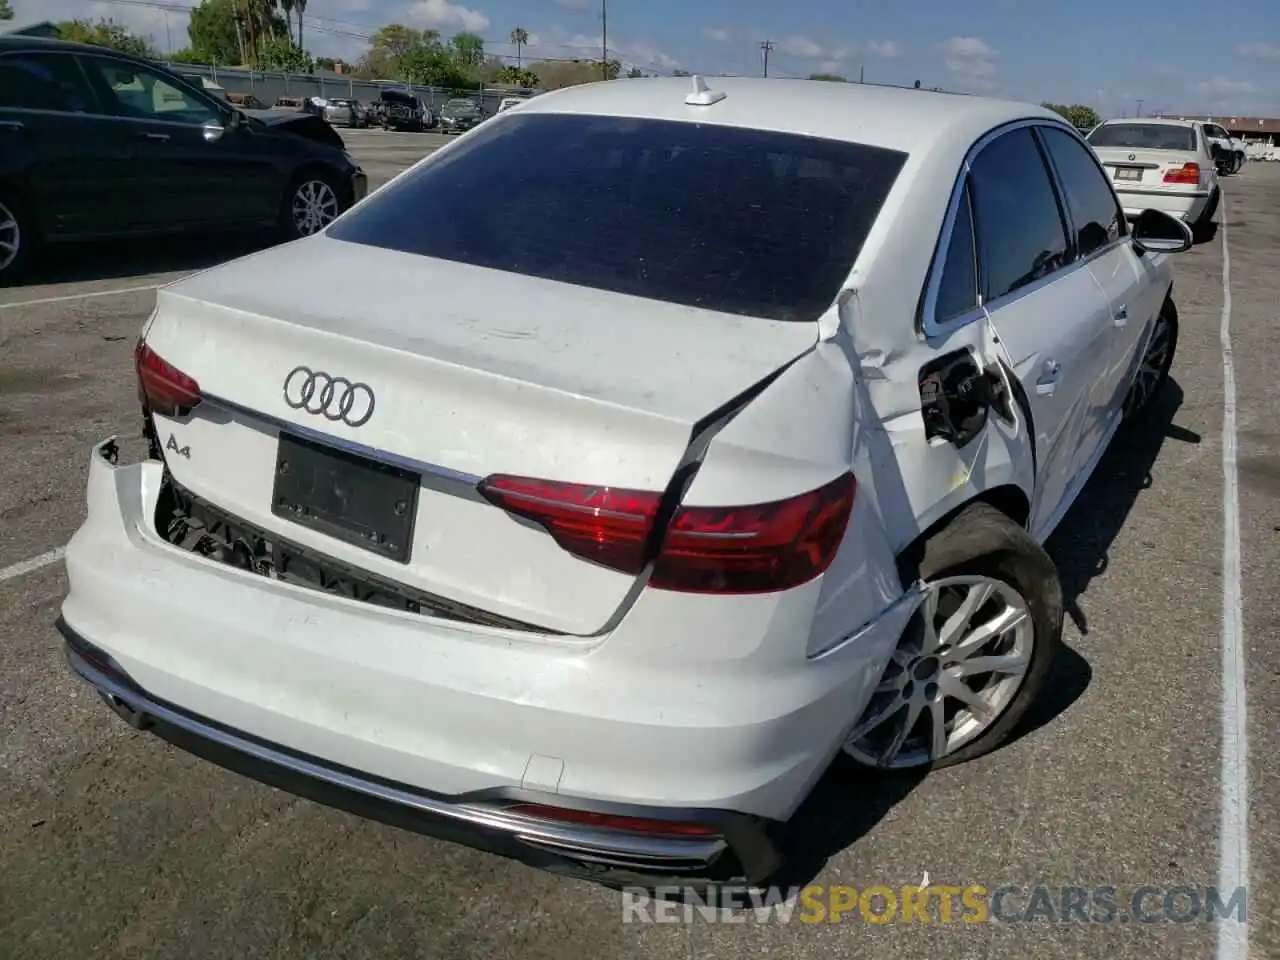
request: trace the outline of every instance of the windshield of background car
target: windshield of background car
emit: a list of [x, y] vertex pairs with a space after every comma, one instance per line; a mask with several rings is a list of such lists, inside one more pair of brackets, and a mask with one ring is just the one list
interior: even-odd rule
[[1195, 133], [1192, 128], [1167, 124], [1124, 123], [1104, 125], [1096, 129], [1088, 138], [1089, 143], [1096, 147], [1117, 147], [1137, 149], [1155, 149], [1189, 151], [1196, 151]]
[[834, 302], [907, 156], [903, 153], [862, 144], [718, 125], [595, 116], [518, 113], [477, 129], [468, 139], [378, 191], [327, 231], [332, 238], [534, 277], [721, 312], [789, 321], [813, 321]]

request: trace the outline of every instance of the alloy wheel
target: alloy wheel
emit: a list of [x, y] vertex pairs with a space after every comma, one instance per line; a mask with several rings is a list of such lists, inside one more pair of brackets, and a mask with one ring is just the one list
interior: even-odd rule
[[292, 202], [292, 218], [298, 236], [309, 236], [321, 230], [334, 220], [338, 214], [338, 200], [332, 186], [320, 180], [310, 180], [302, 183], [295, 191]]
[[7, 269], [16, 261], [21, 250], [22, 238], [20, 226], [17, 218], [13, 211], [0, 201], [0, 271]]
[[1032, 616], [1025, 599], [1009, 584], [984, 576], [955, 576], [928, 582], [915, 616], [900, 640], [872, 698], [844, 744], [845, 752], [862, 764], [891, 771], [930, 765], [960, 750], [991, 728], [1012, 704], [1030, 668], [1036, 637]]
[[1171, 341], [1171, 327], [1162, 313], [1157, 320], [1144, 356], [1126, 400], [1124, 414], [1128, 416], [1143, 408], [1154, 393], [1158, 389], [1168, 364]]

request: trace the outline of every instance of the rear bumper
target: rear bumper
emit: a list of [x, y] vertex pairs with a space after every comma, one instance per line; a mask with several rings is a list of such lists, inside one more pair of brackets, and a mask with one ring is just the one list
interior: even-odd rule
[[[535, 795], [546, 805], [658, 820], [724, 823], [722, 849], [682, 847], [672, 858], [667, 841], [558, 837], [555, 857], [566, 859], [566, 845], [591, 848], [572, 862], [634, 867], [658, 862], [719, 867], [726, 850], [754, 881], [772, 861], [760, 823], [787, 820], [823, 773], [879, 680], [891, 650], [913, 612], [914, 591], [894, 597], [820, 657], [806, 658], [802, 632], [812, 620], [817, 587], [694, 615], [636, 607], [606, 639], [588, 641], [538, 638], [390, 610], [238, 569], [168, 544], [153, 529], [164, 469], [157, 461], [118, 465], [107, 442], [90, 459], [87, 519], [67, 547], [68, 595], [61, 610], [74, 668], [100, 690], [169, 729], [291, 779], [301, 773], [365, 802], [390, 803], [397, 817], [423, 817], [455, 839], [498, 852], [544, 855], [548, 843], [527, 838], [528, 824], [495, 823], [488, 809], [472, 842], [473, 800]], [[854, 524], [871, 522], [856, 507]]]
[[1126, 216], [1132, 218], [1139, 216], [1145, 209], [1156, 209], [1190, 223], [1195, 222], [1201, 215], [1208, 204], [1211, 195], [1210, 191], [1173, 192], [1157, 190], [1125, 189], [1116, 187], [1117, 192]]
[[[230, 728], [157, 699], [141, 688], [110, 656], [87, 641], [60, 619], [69, 669], [94, 688], [123, 720], [188, 752], [257, 781], [363, 817], [518, 860], [549, 871], [607, 883], [653, 883], [658, 879], [765, 879], [780, 862], [761, 820], [724, 811], [679, 811], [680, 822], [706, 824], [716, 834], [697, 838], [649, 836], [531, 819], [503, 810], [516, 802], [564, 805], [563, 799], [527, 791], [498, 789], [459, 797], [442, 796], [331, 764]], [[597, 805], [575, 807], [602, 814], [672, 819], [676, 811]]]

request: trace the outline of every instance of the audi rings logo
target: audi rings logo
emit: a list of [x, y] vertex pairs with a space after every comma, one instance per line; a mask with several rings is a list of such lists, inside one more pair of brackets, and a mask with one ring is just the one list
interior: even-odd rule
[[292, 409], [300, 409], [314, 415], [321, 415], [333, 422], [342, 422], [353, 428], [362, 426], [370, 420], [375, 408], [374, 394], [368, 385], [332, 375], [323, 371], [314, 371], [304, 366], [298, 366], [287, 375], [283, 387], [285, 401]]

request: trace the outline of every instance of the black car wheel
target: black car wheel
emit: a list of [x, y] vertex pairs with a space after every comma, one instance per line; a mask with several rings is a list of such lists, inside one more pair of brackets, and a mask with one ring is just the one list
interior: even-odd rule
[[287, 192], [282, 213], [282, 226], [289, 240], [310, 236], [324, 229], [342, 212], [341, 192], [332, 177], [326, 173], [313, 171], [304, 173], [295, 178]]
[[14, 281], [20, 276], [29, 261], [35, 238], [34, 230], [30, 223], [25, 207], [17, 196], [8, 192], [0, 191], [0, 287]]

